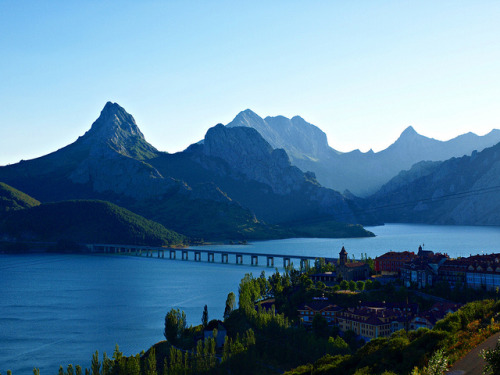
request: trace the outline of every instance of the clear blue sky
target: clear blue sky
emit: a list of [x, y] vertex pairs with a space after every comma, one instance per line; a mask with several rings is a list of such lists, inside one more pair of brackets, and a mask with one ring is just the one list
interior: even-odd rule
[[88, 130], [107, 100], [117, 102], [133, 115], [148, 141], [161, 150], [175, 153], [202, 138], [208, 128], [220, 122], [227, 123], [240, 111], [249, 108], [263, 117], [270, 115], [301, 116], [326, 132], [331, 146], [342, 151], [386, 148], [410, 124], [423, 135], [445, 140], [468, 131], [484, 134], [500, 125], [500, 1], [211, 1], [44, 1], [0, 0], [0, 165], [40, 156], [67, 145]]

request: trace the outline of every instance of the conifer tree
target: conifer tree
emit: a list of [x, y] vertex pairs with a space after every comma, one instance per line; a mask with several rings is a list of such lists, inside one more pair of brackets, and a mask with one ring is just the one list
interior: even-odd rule
[[202, 322], [203, 328], [206, 328], [208, 324], [208, 309], [206, 304], [204, 307], [204, 308], [201, 320]]
[[69, 364], [67, 368], [66, 374], [69, 375], [74, 375], [74, 371], [73, 366], [72, 364]]
[[98, 350], [93, 355], [91, 365], [91, 374], [94, 375], [100, 375], [100, 370], [101, 364], [99, 360]]
[[80, 365], [76, 365], [75, 368], [75, 375], [82, 375], [82, 369]]
[[156, 364], [156, 354], [155, 349], [156, 348], [152, 347], [148, 356], [146, 359], [145, 364], [145, 375], [157, 375]]

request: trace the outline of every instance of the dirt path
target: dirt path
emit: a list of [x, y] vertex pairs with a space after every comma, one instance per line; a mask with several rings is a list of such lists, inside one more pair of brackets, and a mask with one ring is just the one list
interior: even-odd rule
[[490, 349], [494, 347], [498, 341], [500, 337], [500, 332], [491, 336], [482, 343], [472, 350], [463, 358], [454, 364], [451, 368], [447, 373], [447, 375], [482, 375], [485, 362], [479, 355], [480, 350], [485, 349]]

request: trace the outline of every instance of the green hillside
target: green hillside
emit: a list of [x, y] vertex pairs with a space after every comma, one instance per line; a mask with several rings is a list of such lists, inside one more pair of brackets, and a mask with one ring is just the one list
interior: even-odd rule
[[23, 210], [9, 212], [0, 226], [0, 231], [12, 237], [23, 240], [54, 241], [71, 241], [83, 243], [104, 243], [127, 244], [159, 246], [166, 245], [181, 245], [187, 241], [186, 237], [173, 231], [166, 229], [163, 225], [147, 219], [123, 208], [108, 202], [93, 200], [75, 200], [44, 204]]
[[0, 215], [7, 212], [17, 210], [28, 208], [40, 205], [40, 202], [26, 194], [0, 181]]

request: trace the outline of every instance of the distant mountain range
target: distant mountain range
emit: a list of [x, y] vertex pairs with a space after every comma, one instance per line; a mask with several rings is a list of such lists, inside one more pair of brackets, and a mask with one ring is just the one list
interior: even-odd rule
[[458, 158], [452, 158], [443, 162], [422, 162], [415, 165], [408, 171], [404, 171], [384, 185], [377, 193], [367, 199], [366, 210], [376, 212], [378, 217], [385, 222], [405, 222], [443, 224], [482, 225], [500, 225], [500, 143], [480, 152], [473, 152], [472, 155]]
[[310, 171], [314, 172], [319, 183], [326, 187], [343, 192], [347, 190], [353, 194], [361, 197], [365, 197], [373, 194], [400, 171], [409, 169], [415, 164], [421, 161], [443, 161], [451, 158], [470, 154], [475, 150], [480, 151], [487, 147], [493, 146], [500, 141], [500, 130], [494, 130], [483, 136], [478, 136], [472, 133], [464, 134], [447, 141], [441, 141], [418, 134], [411, 126], [406, 129], [396, 141], [386, 149], [376, 153], [371, 151], [363, 153], [358, 150], [344, 153], [335, 150], [328, 145], [326, 134], [316, 127], [297, 116], [289, 119], [282, 116], [262, 118], [250, 110], [245, 110], [237, 115], [227, 126], [232, 127], [250, 127], [255, 129], [275, 148], [283, 148], [290, 157], [292, 164], [297, 166], [303, 171]]
[[[295, 236], [363, 236], [372, 235], [358, 226], [346, 223], [359, 223], [362, 219], [352, 211], [356, 204], [335, 191], [321, 187], [311, 174], [304, 173], [290, 164], [287, 154], [282, 150], [275, 150], [253, 129], [236, 128], [232, 129], [220, 125], [208, 130], [204, 145], [194, 145], [184, 152], [171, 155], [157, 150], [146, 141], [132, 116], [117, 104], [108, 102], [88, 132], [73, 143], [55, 152], [39, 158], [0, 168], [0, 180], [44, 202], [78, 199], [99, 199], [113, 202], [193, 238], [227, 239], [254, 238], [279, 238]], [[315, 225], [321, 230], [315, 232]]]
[[500, 142], [500, 131], [495, 130], [482, 137], [469, 133], [444, 142], [418, 135], [412, 127], [407, 128], [393, 145], [377, 153], [356, 151], [341, 153], [329, 147], [325, 132], [297, 116], [290, 119], [281, 116], [261, 118], [250, 110], [242, 111], [226, 126], [219, 124], [209, 129], [203, 140], [188, 147], [185, 151], [173, 154], [159, 151], [146, 141], [133, 117], [117, 104], [108, 102], [89, 130], [72, 144], [45, 156], [0, 168], [0, 180], [35, 198], [4, 187], [4, 202], [0, 194], [0, 208], [3, 212], [21, 210], [18, 223], [30, 220], [25, 216], [45, 211], [36, 207], [41, 203], [75, 200], [100, 200], [114, 203], [163, 226], [162, 232], [171, 230], [196, 240], [203, 239], [261, 239], [295, 237], [360, 237], [374, 235], [359, 225], [399, 222], [476, 224], [500, 224], [497, 206], [500, 153], [494, 145]]

